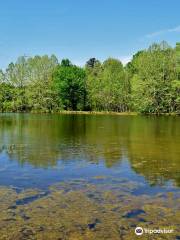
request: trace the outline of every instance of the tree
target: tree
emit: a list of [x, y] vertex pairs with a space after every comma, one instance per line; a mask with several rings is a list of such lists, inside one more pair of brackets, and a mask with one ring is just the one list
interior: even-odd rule
[[10, 85], [5, 83], [6, 82], [1, 82], [0, 85], [0, 112], [10, 112], [14, 111], [13, 100], [12, 102], [14, 93], [15, 88]]
[[71, 64], [70, 61], [64, 60], [62, 60], [61, 65], [58, 65], [53, 75], [54, 83], [55, 88], [58, 93], [59, 97], [62, 102], [64, 109], [69, 110], [83, 110], [85, 105], [85, 91], [86, 93], [85, 84], [85, 71], [81, 68]]
[[180, 80], [180, 42], [178, 43], [176, 43], [176, 49], [175, 47], [176, 57], [176, 61], [177, 75], [177, 79]]
[[132, 91], [132, 97], [134, 109], [141, 112], [150, 113], [166, 113], [174, 111], [171, 95], [171, 91], [172, 81], [176, 79], [175, 57], [174, 50], [170, 47], [164, 42], [160, 44], [154, 44], [150, 46], [148, 50], [144, 51], [132, 61], [134, 66], [135, 72], [133, 76], [131, 81]]
[[49, 57], [46, 55], [42, 56], [35, 56], [34, 58], [30, 58], [27, 60], [28, 68], [28, 78], [30, 82], [28, 88], [28, 104], [31, 108], [32, 109], [36, 111], [46, 111], [50, 112], [54, 109], [58, 109], [59, 107], [57, 96], [53, 88], [53, 73], [55, 69], [58, 64], [58, 62], [57, 58], [53, 55]]
[[134, 55], [132, 60], [124, 68], [119, 59], [109, 58], [102, 63], [95, 58], [90, 58], [86, 63], [85, 68], [78, 67], [72, 64], [69, 59], [65, 59], [59, 64], [57, 58], [53, 55], [49, 56], [45, 55], [44, 56], [24, 57], [26, 56], [19, 57], [15, 63], [10, 63], [5, 71], [0, 70], [0, 111], [14, 111], [12, 112], [25, 111], [51, 112], [63, 109], [70, 110], [116, 111], [120, 112], [129, 111], [134, 111], [144, 113], [152, 113], [157, 114], [174, 112], [180, 114], [180, 43], [177, 43], [175, 48], [171, 48], [165, 41], [159, 44], [153, 44], [146, 50], [139, 51]]
[[46, 55], [42, 56], [38, 56], [26, 58], [21, 56], [15, 63], [10, 63], [4, 74], [4, 83], [10, 86], [14, 89], [13, 93], [11, 107], [12, 105], [12, 111], [27, 111], [31, 110], [46, 111], [50, 111], [59, 107], [56, 105], [58, 105], [55, 93], [53, 89], [52, 78], [53, 72], [58, 63], [57, 58], [53, 55], [49, 57]]
[[5, 81], [13, 87], [17, 88], [13, 97], [13, 109], [16, 111], [25, 111], [27, 110], [27, 106], [26, 89], [28, 83], [28, 79], [26, 74], [27, 70], [27, 66], [25, 57], [23, 56], [18, 58], [15, 64], [14, 63], [10, 63], [5, 73]]
[[99, 61], [95, 58], [90, 58], [86, 63], [86, 67], [89, 68], [94, 68], [95, 66]]
[[[86, 74], [86, 78], [87, 78], [86, 82], [87, 92], [86, 104], [88, 109], [91, 110], [102, 110], [102, 101], [103, 97], [102, 88], [102, 66], [101, 62], [97, 60], [95, 61], [93, 60], [94, 63], [89, 65], [90, 64], [86, 64], [85, 68]], [[92, 62], [91, 60], [88, 61]]]
[[129, 92], [130, 89], [129, 82], [126, 76], [122, 63], [118, 60], [116, 59], [110, 58], [103, 62], [103, 75], [102, 77], [104, 85], [103, 89], [103, 93], [106, 100], [104, 103], [105, 105], [105, 109], [109, 111], [116, 111], [123, 112], [128, 110]]
[[178, 112], [176, 113], [180, 114], [180, 43], [177, 43], [176, 46], [175, 50], [176, 58], [176, 68], [177, 76], [176, 81], [175, 79], [172, 83], [172, 99], [174, 106], [174, 107], [173, 111]]
[[89, 64], [86, 64], [87, 82], [87, 89], [89, 100], [90, 105], [92, 110], [117, 111], [127, 111], [128, 107], [129, 87], [130, 87], [128, 78], [127, 78], [122, 64], [118, 59], [109, 58], [102, 64], [98, 61], [91, 65], [92, 60], [88, 60]]

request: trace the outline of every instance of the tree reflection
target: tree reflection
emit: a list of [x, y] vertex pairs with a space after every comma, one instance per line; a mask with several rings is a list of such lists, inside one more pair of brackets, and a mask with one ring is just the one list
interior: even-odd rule
[[114, 167], [120, 164], [124, 158], [128, 158], [132, 168], [135, 172], [145, 177], [152, 185], [163, 184], [168, 180], [174, 180], [180, 187], [180, 175], [178, 171], [180, 164], [179, 158], [180, 154], [180, 126], [178, 117], [140, 117], [134, 116], [86, 115], [50, 115], [8, 114], [0, 116], [0, 153], [4, 150], [8, 153], [10, 159], [18, 161], [21, 165], [28, 163], [36, 167], [42, 167], [44, 168], [56, 166], [59, 160], [64, 162], [82, 160], [98, 164], [100, 161], [104, 161], [107, 168]]

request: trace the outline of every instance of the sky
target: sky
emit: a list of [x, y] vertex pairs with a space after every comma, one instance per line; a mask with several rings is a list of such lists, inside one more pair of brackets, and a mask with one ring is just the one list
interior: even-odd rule
[[166, 40], [170, 45], [175, 46], [175, 42], [180, 41], [180, 0], [96, 0], [32, 0], [28, 1], [20, 0], [6, 0], [0, 2], [0, 68], [5, 69], [11, 61], [15, 62], [18, 57], [24, 55], [29, 56], [49, 54], [47, 55], [55, 54], [60, 61], [63, 58], [68, 58], [75, 64], [83, 66], [89, 58], [94, 57], [102, 61], [109, 57], [119, 58], [124, 64], [131, 59], [133, 54], [139, 50], [146, 48], [152, 43]]

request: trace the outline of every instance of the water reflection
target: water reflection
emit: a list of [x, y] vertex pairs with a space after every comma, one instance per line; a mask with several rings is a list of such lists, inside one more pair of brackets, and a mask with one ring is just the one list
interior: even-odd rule
[[102, 160], [107, 168], [118, 169], [122, 160], [128, 159], [133, 171], [145, 177], [148, 182], [152, 185], [162, 185], [169, 180], [173, 180], [180, 187], [180, 126], [178, 117], [149, 117], [131, 116], [75, 115], [40, 115], [18, 114], [1, 114], [0, 119], [0, 161], [5, 151], [8, 155], [8, 159], [17, 161], [22, 167], [27, 163], [35, 167], [42, 168], [51, 168], [56, 167], [59, 161], [66, 164], [81, 161], [88, 163], [100, 164]]

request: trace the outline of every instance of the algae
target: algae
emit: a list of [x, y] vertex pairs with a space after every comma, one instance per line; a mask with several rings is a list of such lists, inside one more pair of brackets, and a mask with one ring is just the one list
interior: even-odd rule
[[[99, 185], [90, 183], [84, 180], [57, 183], [50, 187], [48, 193], [44, 194], [43, 190], [35, 189], [28, 189], [17, 193], [13, 188], [0, 187], [0, 202], [1, 206], [0, 219], [0, 240], [24, 240], [29, 239], [46, 240], [44, 239], [53, 240], [105, 240], [117, 240], [121, 239], [126, 240], [133, 240], [136, 236], [134, 232], [135, 226], [140, 226], [144, 228], [171, 228], [175, 231], [171, 235], [165, 234], [154, 234], [153, 237], [147, 234], [140, 239], [176, 239], [178, 236], [180, 213], [180, 199], [176, 197], [170, 192], [166, 196], [159, 194], [152, 197], [147, 195], [134, 196], [131, 191], [135, 185], [130, 184], [128, 190], [128, 184], [126, 189], [120, 187], [109, 190], [105, 190]], [[39, 195], [39, 197], [25, 203], [17, 204], [19, 200], [28, 198]]]

